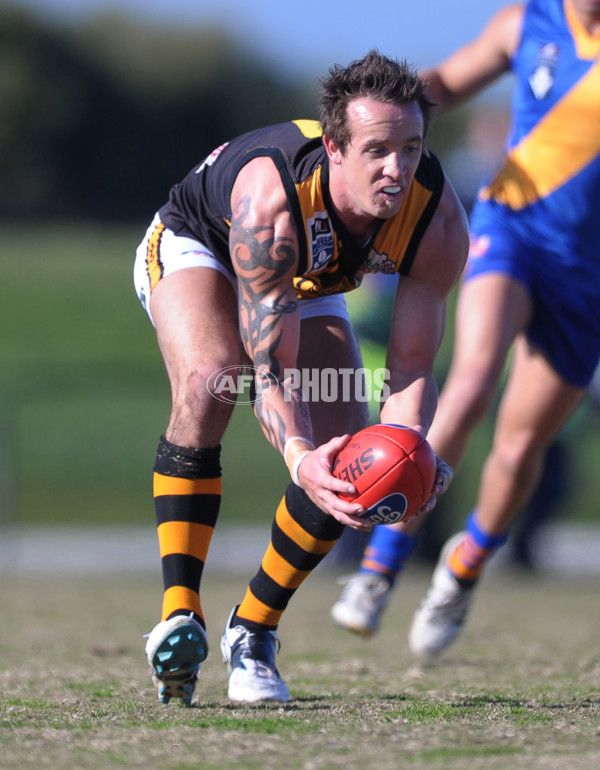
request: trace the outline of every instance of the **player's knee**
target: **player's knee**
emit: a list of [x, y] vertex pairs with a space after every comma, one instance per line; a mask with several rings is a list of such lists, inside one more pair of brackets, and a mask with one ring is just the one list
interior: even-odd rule
[[538, 475], [542, 466], [546, 448], [534, 435], [527, 432], [517, 435], [498, 437], [494, 444], [493, 456], [506, 475], [510, 476], [517, 481], [523, 483]]
[[211, 386], [213, 370], [196, 368], [185, 375], [171, 380], [172, 396], [172, 405], [167, 434], [170, 440], [177, 444], [188, 446], [210, 446], [221, 442], [224, 435], [238, 395], [234, 387], [222, 392], [217, 388]]
[[171, 378], [174, 409], [189, 412], [192, 416], [204, 414], [208, 410], [212, 411], [220, 404], [233, 405], [236, 401], [240, 387], [239, 382], [240, 378], [234, 366], [229, 367], [233, 373], [229, 374], [218, 364], [209, 363], [188, 368], [178, 373]]

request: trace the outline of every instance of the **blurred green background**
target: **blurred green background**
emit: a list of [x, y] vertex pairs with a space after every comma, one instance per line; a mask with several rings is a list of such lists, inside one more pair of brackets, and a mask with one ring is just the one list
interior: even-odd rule
[[[151, 471], [159, 435], [165, 428], [169, 406], [169, 389], [150, 323], [135, 294], [132, 283], [132, 258], [141, 230], [132, 227], [27, 225], [0, 228], [2, 243], [2, 292], [0, 321], [5, 332], [0, 352], [2, 407], [0, 413], [4, 517], [17, 518], [24, 523], [127, 523], [148, 521], [151, 509]], [[277, 455], [261, 437], [250, 407], [239, 407], [234, 420], [235, 435], [227, 444], [222, 461], [232, 480], [228, 509], [237, 518], [269, 514], [284, 485], [285, 474]], [[270, 503], [248, 510], [248, 489], [256, 486], [257, 469], [254, 465], [257, 441], [261, 442], [260, 472], [276, 492]]]
[[[152, 522], [151, 473], [156, 445], [168, 417], [169, 389], [151, 326], [134, 293], [131, 278], [133, 254], [143, 229], [131, 226], [29, 225], [0, 226], [1, 254], [0, 324], [4, 332], [0, 355], [0, 433], [2, 518], [29, 524], [127, 524]], [[239, 405], [224, 443], [223, 464], [226, 480], [222, 521], [269, 520], [288, 479], [282, 461], [262, 436], [249, 405]], [[588, 403], [563, 439], [572, 450], [574, 474], [567, 514], [573, 519], [596, 521], [599, 498], [595, 481], [599, 455], [596, 413]], [[366, 365], [373, 368], [383, 365], [384, 348], [369, 330], [385, 328], [386, 305], [379, 294], [375, 305], [367, 286], [347, 298], [360, 335]], [[444, 505], [451, 518], [461, 518], [473, 500], [479, 468], [490, 439], [489, 420], [479, 429]], [[441, 383], [449, 364], [452, 316], [436, 367]], [[373, 327], [373, 312], [381, 323]]]
[[[4, 2], [0, 7], [0, 282], [0, 523], [45, 524], [152, 524], [151, 475], [156, 445], [168, 417], [170, 392], [151, 326], [134, 293], [132, 279], [134, 252], [155, 209], [164, 201], [170, 186], [223, 140], [255, 126], [296, 117], [315, 117], [315, 83], [282, 81], [252, 52], [238, 49], [220, 30], [155, 30], [112, 15], [68, 27], [57, 27]], [[282, 461], [262, 436], [249, 406], [237, 406], [224, 446], [223, 465], [226, 477], [222, 521], [268, 521], [289, 479]], [[589, 401], [565, 432], [564, 443], [573, 459], [566, 513], [574, 521], [596, 521], [599, 499], [595, 483], [600, 451], [596, 410]], [[365, 288], [348, 296], [368, 368], [382, 367], [389, 296]], [[474, 499], [478, 476], [491, 436], [489, 420], [476, 433], [462, 467], [443, 505], [449, 521], [461, 521]], [[473, 113], [461, 109], [434, 127], [429, 142], [459, 181], [464, 138], [473, 127]], [[448, 367], [452, 338], [452, 306], [449, 326], [436, 371], [441, 386]], [[468, 208], [469, 189], [460, 192]]]

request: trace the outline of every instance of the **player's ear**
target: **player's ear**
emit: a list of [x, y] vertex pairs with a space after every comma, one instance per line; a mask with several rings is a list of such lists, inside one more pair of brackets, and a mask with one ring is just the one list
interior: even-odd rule
[[328, 157], [331, 163], [338, 164], [341, 162], [342, 153], [339, 147], [335, 141], [324, 134], [323, 137], [323, 143], [325, 147]]

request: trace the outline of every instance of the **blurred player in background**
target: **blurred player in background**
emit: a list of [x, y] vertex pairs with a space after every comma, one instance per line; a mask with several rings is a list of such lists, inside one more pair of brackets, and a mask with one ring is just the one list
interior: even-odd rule
[[[471, 216], [471, 247], [467, 269], [458, 299], [453, 360], [428, 437], [435, 451], [455, 468], [463, 454], [472, 431], [490, 410], [510, 350], [514, 343], [509, 377], [496, 420], [493, 446], [483, 469], [477, 501], [463, 531], [452, 537], [442, 549], [429, 591], [414, 617], [408, 640], [414, 652], [429, 657], [443, 652], [463, 627], [476, 585], [489, 558], [505, 543], [512, 522], [533, 494], [548, 446], [583, 399], [600, 356], [600, 0], [535, 0], [505, 7], [488, 24], [481, 35], [424, 76], [430, 80], [429, 96], [445, 111], [472, 96], [510, 69], [515, 75], [511, 128], [504, 165], [480, 191]], [[403, 524], [376, 528], [367, 546], [358, 573], [351, 578], [331, 612], [335, 623], [362, 634], [375, 632], [393, 584], [412, 551], [423, 516]]]
[[[334, 545], [346, 525], [362, 529], [373, 525], [360, 519], [361, 505], [342, 501], [336, 493], [354, 493], [353, 486], [332, 476], [332, 462], [351, 434], [367, 424], [367, 406], [353, 386], [344, 398], [305, 401], [300, 389], [290, 387], [289, 371], [338, 371], [340, 395], [344, 373], [361, 370], [361, 360], [342, 294], [358, 287], [367, 272], [399, 273], [388, 352], [389, 394], [381, 415], [388, 421], [428, 430], [438, 401], [433, 365], [443, 335], [448, 295], [462, 273], [469, 246], [466, 215], [437, 160], [424, 146], [431, 105], [425, 95], [426, 85], [411, 68], [374, 52], [345, 68], [335, 66], [322, 83], [320, 121], [300, 120], [256, 130], [221, 146], [171, 191], [169, 202], [159, 210], [138, 250], [135, 271], [136, 289], [154, 324], [171, 385], [173, 402], [169, 424], [159, 443], [153, 480], [164, 587], [162, 618], [150, 634], [145, 649], [161, 702], [177, 697], [189, 705], [208, 646], [199, 587], [221, 499], [220, 445], [233, 409], [232, 399], [217, 398], [218, 372], [240, 373], [246, 364], [255, 376], [254, 410], [267, 439], [283, 457], [292, 478], [273, 523], [271, 543], [240, 604], [232, 610], [220, 647], [230, 671], [228, 694], [232, 701], [288, 700], [290, 694], [275, 665], [278, 622], [296, 590]], [[451, 469], [441, 460], [427, 510], [450, 481]], [[260, 484], [248, 491], [248, 517], [261, 503]], [[249, 462], [256, 463], [262, 448], [248, 447]]]

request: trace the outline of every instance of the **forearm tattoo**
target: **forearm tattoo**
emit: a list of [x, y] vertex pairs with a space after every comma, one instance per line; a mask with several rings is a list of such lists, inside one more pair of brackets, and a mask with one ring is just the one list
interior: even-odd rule
[[[294, 239], [285, 237], [275, 237], [274, 226], [249, 227], [243, 224], [250, 208], [250, 196], [244, 196], [233, 213], [230, 236], [231, 256], [238, 279], [240, 318], [240, 334], [245, 348], [252, 359], [256, 374], [256, 389], [255, 412], [272, 444], [282, 450], [285, 442], [285, 426], [282, 415], [278, 414], [269, 398], [260, 398], [277, 384], [281, 385], [283, 376], [278, 359], [278, 351], [282, 341], [284, 316], [297, 310], [297, 301], [288, 288], [292, 278], [292, 271], [297, 259], [296, 243]], [[299, 401], [304, 421], [309, 422], [307, 405]]]

